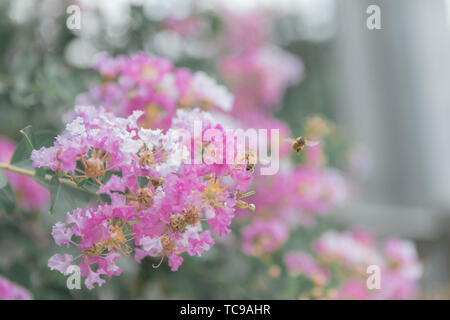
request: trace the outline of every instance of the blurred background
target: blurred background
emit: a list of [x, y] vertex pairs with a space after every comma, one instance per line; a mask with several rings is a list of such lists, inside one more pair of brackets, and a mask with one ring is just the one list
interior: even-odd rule
[[[450, 1], [393, 0], [276, 0], [163, 0], [66, 1], [58, 0], [0, 0], [0, 134], [18, 142], [20, 138], [19, 129], [31, 124], [35, 128], [59, 132], [63, 126], [62, 117], [73, 107], [77, 96], [100, 79], [91, 66], [96, 53], [107, 51], [112, 56], [146, 51], [171, 59], [177, 65], [217, 75], [214, 59], [220, 54], [216, 41], [223, 27], [219, 13], [223, 9], [244, 12], [257, 9], [270, 12], [271, 19], [267, 27], [272, 43], [299, 58], [303, 65], [303, 80], [287, 88], [282, 100], [274, 110], [276, 117], [288, 123], [294, 136], [301, 134], [305, 118], [311, 115], [320, 115], [332, 121], [339, 130], [335, 137], [335, 155], [339, 155], [342, 136], [346, 144], [359, 145], [370, 155], [366, 163], [370, 172], [360, 184], [356, 195], [335, 213], [336, 223], [350, 227], [365, 226], [381, 238], [392, 235], [410, 239], [416, 243], [425, 270], [420, 283], [422, 298], [450, 297], [450, 89]], [[13, 218], [23, 222], [11, 224], [0, 220], [0, 273], [31, 290], [36, 298], [166, 298], [189, 297], [195, 280], [203, 284], [192, 297], [207, 298], [285, 298], [289, 296], [259, 294], [237, 285], [246, 276], [246, 271], [259, 269], [255, 261], [249, 261], [236, 249], [227, 255], [231, 260], [222, 262], [220, 269], [213, 266], [215, 260], [226, 259], [215, 247], [201, 262], [188, 260], [184, 270], [174, 274], [167, 270], [159, 270], [158, 280], [142, 288], [145, 279], [154, 278], [131, 262], [124, 265], [125, 274], [120, 281], [90, 292], [67, 292], [63, 277], [54, 281], [52, 272], [46, 269], [50, 226], [59, 219], [44, 213], [32, 212]], [[66, 11], [72, 3], [81, 7], [81, 29], [70, 30], [65, 24], [69, 15]], [[381, 29], [369, 30], [366, 24], [368, 6], [379, 5], [381, 16]], [[167, 18], [181, 20], [191, 16], [199, 18], [193, 32], [187, 24], [178, 29], [168, 27]], [[236, 277], [220, 277], [214, 287], [208, 287], [216, 274], [203, 271], [209, 267], [222, 275], [231, 264]], [[343, 164], [340, 157], [329, 156], [329, 164], [338, 167]], [[41, 229], [35, 229], [34, 223], [40, 223]]]

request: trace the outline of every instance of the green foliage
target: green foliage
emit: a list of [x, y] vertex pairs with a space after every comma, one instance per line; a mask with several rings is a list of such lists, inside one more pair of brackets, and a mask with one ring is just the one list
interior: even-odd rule
[[96, 195], [91, 193], [86, 190], [82, 189], [76, 189], [61, 183], [56, 175], [54, 176], [48, 185], [48, 189], [51, 195], [51, 206], [49, 212], [53, 214], [59, 214], [60, 216], [72, 211], [77, 208], [86, 208], [90, 203], [98, 198]]
[[[34, 169], [29, 158], [32, 150], [51, 145], [57, 132], [62, 128], [61, 116], [73, 107], [77, 94], [87, 91], [90, 84], [97, 82], [98, 76], [95, 72], [70, 65], [65, 57], [67, 46], [78, 36], [65, 28], [65, 13], [61, 12], [54, 21], [58, 28], [56, 35], [50, 43], [44, 41], [38, 30], [42, 19], [37, 10], [29, 21], [19, 25], [14, 23], [9, 16], [11, 0], [0, 3], [0, 123], [0, 135], [6, 135], [20, 141], [11, 160], [12, 165], [32, 172], [36, 180], [51, 192], [51, 215], [37, 212], [24, 212], [16, 207], [14, 194], [4, 174], [0, 172], [0, 212], [10, 214], [14, 211], [18, 214], [9, 215], [12, 221], [0, 219], [0, 273], [30, 290], [37, 299], [97, 299], [109, 294], [106, 298], [131, 298], [238, 299], [263, 299], [296, 298], [299, 290], [309, 285], [306, 279], [291, 279], [283, 268], [283, 252], [293, 249], [306, 251], [313, 240], [323, 230], [321, 221], [316, 228], [310, 230], [302, 229], [292, 236], [294, 240], [272, 257], [259, 259], [243, 255], [238, 239], [232, 239], [234, 246], [217, 245], [201, 257], [186, 257], [181, 271], [172, 273], [166, 264], [156, 270], [152, 268], [153, 258], [147, 258], [138, 266], [133, 259], [122, 259], [119, 263], [125, 273], [108, 281], [101, 289], [72, 291], [66, 290], [65, 277], [49, 270], [47, 266], [48, 258], [58, 251], [50, 237], [51, 226], [77, 207], [85, 207], [99, 198], [91, 192], [95, 189], [89, 179], [79, 181], [77, 189], [60, 182], [60, 177], [44, 169]], [[333, 79], [326, 73], [325, 58], [319, 52], [329, 52], [328, 47], [306, 42], [291, 43], [288, 50], [304, 58], [306, 67], [306, 78], [302, 83], [289, 89], [279, 116], [290, 124], [294, 134], [301, 133], [301, 120], [312, 113], [319, 113], [333, 119], [331, 98], [322, 87], [331, 87]], [[121, 41], [111, 41], [104, 16], [99, 15], [97, 21], [101, 36], [90, 39], [98, 50], [103, 50], [113, 55], [134, 53], [141, 50], [153, 51], [151, 35], [159, 29], [160, 22], [149, 18], [141, 6], [133, 6], [131, 12], [131, 22], [120, 37]], [[214, 61], [185, 56], [176, 61], [176, 65], [204, 71], [216, 77]], [[219, 18], [211, 12], [205, 12], [206, 19], [211, 25], [211, 32], [207, 35], [213, 42], [223, 27]], [[274, 265], [281, 267], [280, 278], [274, 279], [268, 276], [268, 268]], [[18, 135], [19, 129], [29, 124], [36, 128], [45, 128], [50, 131], [32, 130], [31, 126], [21, 129], [22, 137]], [[233, 234], [238, 235], [240, 230], [238, 225], [233, 225]], [[144, 186], [148, 181], [139, 181], [140, 186]], [[66, 0], [63, 7], [70, 2]]]
[[5, 175], [0, 171], [0, 212], [3, 212], [7, 214], [12, 214], [14, 211], [16, 206], [16, 202], [15, 195]]

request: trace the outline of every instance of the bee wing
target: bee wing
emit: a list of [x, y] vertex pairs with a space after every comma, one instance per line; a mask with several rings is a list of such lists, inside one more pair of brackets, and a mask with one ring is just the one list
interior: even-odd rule
[[320, 144], [320, 140], [308, 140], [310, 139], [306, 140], [306, 145], [310, 147], [312, 147], [316, 146]]
[[295, 140], [291, 138], [285, 138], [284, 141], [292, 144], [293, 142], [294, 144]]

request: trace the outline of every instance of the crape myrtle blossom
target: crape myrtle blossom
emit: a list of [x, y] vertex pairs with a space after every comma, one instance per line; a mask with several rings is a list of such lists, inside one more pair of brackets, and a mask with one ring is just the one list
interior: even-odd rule
[[225, 26], [221, 41], [225, 53], [219, 60], [218, 69], [235, 93], [235, 103], [232, 111], [235, 116], [239, 116], [250, 111], [269, 115], [274, 108], [278, 106], [287, 87], [300, 81], [303, 76], [303, 65], [297, 57], [272, 44], [270, 40], [268, 26], [270, 17], [266, 12], [259, 10], [244, 12], [234, 12], [223, 9], [221, 16]]
[[[33, 151], [31, 158], [35, 167], [48, 167], [77, 184], [86, 181], [97, 186], [97, 193], [107, 196], [108, 200], [92, 207], [76, 209], [67, 215], [65, 221], [56, 223], [53, 228], [52, 235], [57, 245], [78, 248], [79, 256], [56, 254], [49, 259], [49, 267], [66, 275], [70, 273], [71, 265], [79, 265], [82, 276], [86, 277], [85, 284], [90, 289], [105, 282], [105, 278], [119, 275], [122, 271], [116, 264], [121, 255], [134, 254], [138, 263], [146, 256], [159, 258], [158, 268], [166, 256], [171, 270], [176, 271], [183, 262], [182, 253], [200, 256], [214, 244], [213, 233], [228, 234], [237, 207], [253, 209], [252, 205], [241, 199], [248, 196], [247, 190], [252, 177], [252, 171], [247, 170], [248, 160], [239, 158], [237, 151], [233, 162], [219, 163], [203, 161], [192, 165], [196, 152], [205, 160], [224, 153], [225, 149], [239, 150], [239, 140], [226, 137], [225, 132], [219, 124], [214, 123], [208, 113], [196, 109], [191, 111], [180, 110], [171, 128], [164, 132], [160, 129], [147, 129], [139, 126], [139, 119], [144, 112], [135, 110], [128, 118], [117, 117], [103, 108], [77, 106], [74, 119], [67, 124], [64, 132], [57, 137], [53, 146]], [[193, 119], [201, 119], [203, 132], [213, 128], [218, 134], [208, 138], [206, 134], [197, 138], [193, 132]], [[215, 142], [220, 137], [226, 147]]]
[[[416, 297], [418, 292], [418, 281], [422, 274], [422, 266], [418, 258], [417, 252], [413, 242], [396, 238], [390, 238], [386, 240], [381, 249], [373, 235], [364, 230], [355, 229], [345, 232], [327, 231], [316, 242], [314, 248], [318, 263], [333, 270], [333, 266], [339, 266], [342, 279], [335, 298], [342, 299], [411, 299]], [[380, 266], [380, 289], [370, 290], [366, 287], [367, 269], [370, 265]]]
[[0, 276], [0, 300], [31, 300], [32, 298], [31, 294], [25, 289], [18, 285]]
[[[242, 229], [243, 245], [243, 251], [250, 255], [258, 255], [270, 253], [277, 250], [288, 240], [289, 234], [300, 226], [309, 228], [315, 225], [315, 216], [329, 214], [334, 210], [347, 202], [352, 192], [352, 186], [344, 174], [338, 170], [323, 167], [323, 162], [318, 163], [316, 159], [322, 158], [321, 153], [321, 147], [310, 147], [306, 151], [307, 164], [294, 166], [286, 159], [282, 163], [281, 169], [277, 174], [270, 176], [255, 175], [253, 182], [254, 189], [258, 190], [252, 200], [258, 210], [250, 216], [251, 220], [250, 224]], [[243, 211], [243, 217], [248, 217], [247, 211]]]
[[194, 16], [190, 16], [182, 18], [168, 17], [164, 19], [163, 24], [165, 28], [173, 31], [179, 34], [180, 36], [185, 37], [193, 36], [201, 31], [203, 22], [202, 20]]
[[[17, 201], [24, 210], [42, 210], [49, 204], [49, 194], [47, 190], [31, 178], [18, 174], [4, 171], [4, 173], [7, 177], [15, 193]], [[3, 137], [0, 137], [0, 162], [9, 163], [16, 147], [14, 143], [7, 138]]]
[[383, 262], [382, 258], [376, 247], [376, 240], [368, 233], [358, 230], [355, 230], [347, 232], [341, 233], [333, 231], [329, 231], [325, 233], [315, 242], [314, 249], [318, 257], [325, 261], [332, 261], [339, 262], [343, 267], [352, 269], [355, 272], [364, 274], [368, 265], [374, 264], [381, 265]]
[[237, 115], [239, 112], [251, 109], [258, 108], [260, 112], [266, 112], [271, 111], [278, 105], [285, 90], [289, 86], [298, 82], [302, 79], [303, 71], [303, 66], [299, 60], [294, 56], [277, 47], [269, 45], [266, 45], [238, 55], [230, 55], [225, 57], [221, 60], [219, 68], [225, 79], [229, 82], [235, 93], [236, 100], [233, 112]]
[[224, 23], [225, 27], [225, 33], [221, 40], [223, 46], [234, 53], [242, 53], [263, 45], [269, 41], [268, 36], [269, 14], [262, 10], [241, 11], [243, 12], [229, 10], [221, 10], [220, 16]]
[[300, 166], [295, 169], [289, 181], [291, 183], [292, 193], [291, 201], [293, 205], [305, 211], [320, 214], [325, 214], [344, 204], [349, 197], [351, 191], [351, 187], [349, 183], [345, 178], [343, 174], [336, 169], [319, 169], [309, 166]]
[[166, 130], [171, 127], [171, 120], [175, 117], [177, 109], [191, 109], [200, 108], [204, 110], [229, 111], [232, 107], [234, 99], [232, 94], [223, 86], [203, 72], [192, 72], [185, 68], [175, 68], [170, 60], [140, 52], [131, 56], [121, 56], [113, 58], [104, 53], [98, 55], [94, 63], [94, 67], [103, 76], [103, 83], [94, 85], [88, 92], [79, 95], [76, 104], [99, 105], [119, 116], [127, 116], [136, 110], [145, 111], [139, 120], [140, 126], [150, 128], [160, 128]]
[[276, 250], [285, 242], [288, 237], [288, 227], [282, 220], [274, 218], [269, 220], [256, 219], [242, 230], [242, 247], [245, 254], [259, 256], [270, 253]]
[[329, 280], [329, 276], [327, 271], [318, 264], [313, 257], [308, 254], [300, 252], [290, 252], [285, 255], [284, 261], [288, 270], [289, 274], [292, 276], [302, 275], [311, 279], [316, 285], [321, 286], [327, 284]]

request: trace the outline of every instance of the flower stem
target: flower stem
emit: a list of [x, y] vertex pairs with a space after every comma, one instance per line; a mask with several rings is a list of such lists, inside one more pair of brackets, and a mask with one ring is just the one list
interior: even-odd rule
[[[35, 171], [31, 170], [24, 169], [7, 163], [4, 163], [0, 162], [0, 169], [3, 170], [22, 175], [27, 177], [34, 178], [36, 177]], [[68, 179], [63, 178], [59, 178], [60, 183], [76, 189], [79, 189], [83, 191], [88, 192], [87, 190], [81, 188], [74, 182]], [[48, 174], [44, 175], [45, 180], [50, 182], [52, 180], [52, 176]]]

